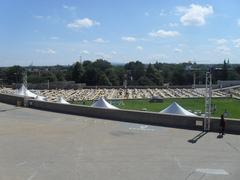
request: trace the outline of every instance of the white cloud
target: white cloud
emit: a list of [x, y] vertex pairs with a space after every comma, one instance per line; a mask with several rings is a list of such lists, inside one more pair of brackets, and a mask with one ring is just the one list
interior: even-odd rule
[[168, 31], [160, 29], [160, 30], [153, 32], [149, 33], [150, 36], [155, 37], [162, 37], [160, 38], [169, 37], [174, 37], [180, 35], [180, 33], [176, 31]]
[[53, 36], [49, 38], [52, 40], [59, 40], [60, 38], [56, 36]]
[[223, 45], [227, 44], [228, 40], [224, 39], [225, 38], [222, 38], [218, 39], [208, 39], [208, 40], [217, 44], [218, 45]]
[[35, 15], [32, 17], [39, 20], [49, 20], [53, 17], [49, 16]]
[[82, 54], [90, 54], [89, 51], [85, 50], [81, 51]]
[[150, 16], [149, 12], [145, 12], [144, 15], [146, 16]]
[[137, 46], [136, 49], [142, 51], [143, 49], [143, 47], [141, 46]]
[[85, 40], [81, 41], [85, 44], [90, 42], [88, 40]]
[[95, 54], [97, 58], [108, 59], [112, 59], [112, 55], [110, 54], [109, 54], [102, 52], [98, 52]]
[[111, 54], [116, 55], [118, 53], [116, 51], [112, 51]]
[[162, 16], [166, 16], [167, 14], [164, 9], [161, 9], [160, 14], [158, 15]]
[[154, 54], [148, 57], [145, 58], [148, 59], [151, 61], [164, 61], [169, 57], [165, 54]]
[[182, 49], [176, 48], [175, 47], [174, 52], [179, 53], [183, 52], [182, 51]]
[[135, 42], [137, 39], [134, 37], [129, 36], [125, 37], [120, 38], [124, 41], [131, 42]]
[[46, 49], [38, 49], [34, 50], [38, 53], [45, 54], [56, 54], [56, 51], [50, 48]]
[[228, 55], [230, 55], [231, 49], [225, 45], [221, 45], [221, 46], [216, 47], [216, 51], [223, 54]]
[[195, 4], [191, 4], [189, 7], [185, 7], [183, 6], [177, 7], [177, 12], [183, 14], [180, 19], [180, 21], [184, 26], [193, 25], [200, 26], [205, 24], [206, 22], [206, 17], [214, 13], [213, 7], [209, 5], [203, 6]]
[[178, 25], [178, 23], [169, 23], [168, 25], [171, 27], [177, 27]]
[[235, 45], [235, 47], [240, 48], [240, 39], [237, 39], [233, 40], [233, 41]]
[[223, 45], [227, 43], [227, 40], [225, 39], [216, 39], [216, 43], [220, 45]]
[[32, 16], [36, 19], [44, 19], [44, 16], [38, 15], [37, 15]]
[[56, 51], [52, 49], [49, 49], [47, 50], [48, 54], [56, 54]]
[[105, 43], [109, 42], [101, 38], [98, 38], [94, 40], [94, 42], [99, 43]]
[[75, 29], [89, 28], [96, 25], [100, 25], [100, 23], [91, 19], [87, 18], [82, 18], [84, 19], [77, 19], [72, 22], [68, 24], [67, 25], [68, 28]]
[[63, 5], [62, 7], [65, 9], [70, 10], [68, 11], [72, 11], [76, 10], [76, 7], [74, 6]]

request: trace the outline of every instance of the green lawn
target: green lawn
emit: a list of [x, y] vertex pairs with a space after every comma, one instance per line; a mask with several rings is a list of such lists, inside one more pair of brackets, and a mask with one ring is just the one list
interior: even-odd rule
[[[143, 110], [158, 112], [162, 110], [168, 106], [173, 102], [175, 101], [176, 102], [183, 107], [188, 110], [190, 110], [193, 112], [200, 111], [204, 114], [204, 103], [205, 99], [203, 98], [198, 98], [194, 99], [164, 99], [164, 103], [151, 103], [147, 100], [123, 100], [119, 101], [122, 103], [117, 103], [117, 101], [113, 102], [113, 106], [114, 105], [122, 109]], [[225, 110], [226, 109], [227, 110], [229, 114], [228, 118], [235, 118], [240, 119], [240, 100], [238, 100], [230, 98], [214, 98], [211, 103], [216, 105], [216, 111], [211, 115], [215, 117], [220, 117], [220, 116]], [[85, 105], [89, 105], [93, 102], [85, 102]]]

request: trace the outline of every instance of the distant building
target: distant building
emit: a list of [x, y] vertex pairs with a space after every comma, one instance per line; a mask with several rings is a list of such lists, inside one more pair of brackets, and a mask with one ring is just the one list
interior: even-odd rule
[[225, 81], [221, 80], [218, 80], [217, 83], [218, 87], [221, 88], [232, 86], [240, 85], [240, 80], [223, 80]]

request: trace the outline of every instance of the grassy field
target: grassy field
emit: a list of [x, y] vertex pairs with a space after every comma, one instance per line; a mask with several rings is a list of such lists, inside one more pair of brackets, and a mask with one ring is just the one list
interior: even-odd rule
[[[193, 112], [200, 112], [204, 113], [204, 98], [198, 98], [194, 99], [164, 99], [164, 103], [151, 103], [147, 100], [127, 100], [119, 101], [122, 103], [112, 102], [112, 104], [122, 109], [142, 110], [144, 109], [148, 111], [159, 112], [168, 106], [173, 102], [175, 101], [176, 102], [183, 107], [188, 110], [190, 110]], [[221, 114], [224, 113], [225, 109], [226, 109], [229, 115], [228, 117], [231, 118], [235, 118], [240, 119], [240, 100], [238, 100], [230, 98], [213, 98], [211, 103], [216, 105], [216, 111], [211, 115], [215, 117], [220, 117]], [[86, 102], [85, 105], [89, 105], [93, 102]]]

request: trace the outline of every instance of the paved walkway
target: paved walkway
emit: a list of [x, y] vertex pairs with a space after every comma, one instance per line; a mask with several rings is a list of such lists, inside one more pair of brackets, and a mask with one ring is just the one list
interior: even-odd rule
[[166, 180], [170, 179], [185, 180], [206, 180], [213, 179], [217, 180], [234, 179], [239, 179], [240, 175], [240, 135], [227, 135], [220, 139], [218, 138], [216, 133], [211, 133], [203, 134], [197, 131], [151, 126], [127, 123], [70, 115], [61, 114], [24, 108], [17, 107], [0, 103], [0, 179], [7, 180], [81, 180], [93, 180], [97, 179], [106, 180]]

